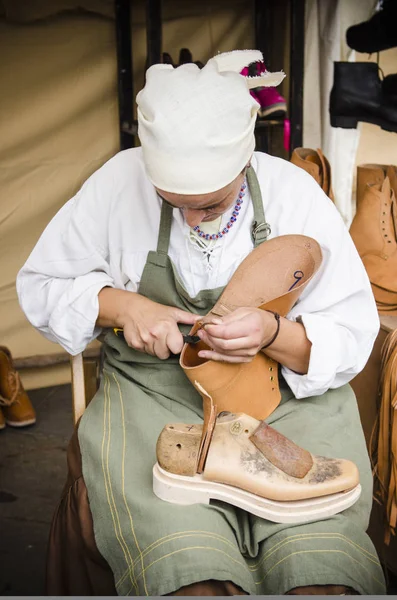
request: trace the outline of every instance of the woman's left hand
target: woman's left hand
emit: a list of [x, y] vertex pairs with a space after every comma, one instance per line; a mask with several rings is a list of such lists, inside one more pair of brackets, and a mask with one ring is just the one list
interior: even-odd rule
[[256, 308], [240, 308], [221, 318], [214, 318], [196, 333], [212, 350], [203, 350], [198, 353], [200, 357], [217, 361], [234, 363], [251, 362], [260, 349], [270, 341], [276, 330], [277, 324], [272, 313]]

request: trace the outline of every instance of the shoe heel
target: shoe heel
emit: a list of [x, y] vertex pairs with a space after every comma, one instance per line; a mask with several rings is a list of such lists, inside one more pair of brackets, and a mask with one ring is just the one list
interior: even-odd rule
[[352, 117], [335, 116], [331, 116], [331, 126], [334, 127], [339, 128], [356, 129], [357, 127], [358, 121], [356, 118]]

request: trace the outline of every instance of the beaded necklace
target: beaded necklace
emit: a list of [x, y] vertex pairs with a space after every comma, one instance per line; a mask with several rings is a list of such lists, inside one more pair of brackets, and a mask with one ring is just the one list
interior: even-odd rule
[[246, 186], [245, 180], [242, 185], [235, 205], [230, 219], [226, 225], [222, 230], [215, 234], [207, 234], [201, 230], [197, 224], [193, 229], [197, 234], [198, 236], [207, 240], [214, 240], [222, 238], [226, 234], [227, 234], [233, 225], [236, 221], [244, 199], [245, 192]]

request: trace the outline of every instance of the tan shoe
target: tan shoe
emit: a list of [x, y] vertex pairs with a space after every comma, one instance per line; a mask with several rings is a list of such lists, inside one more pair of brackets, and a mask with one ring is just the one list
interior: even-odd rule
[[0, 407], [0, 430], [4, 429], [6, 426], [6, 424], [4, 414]]
[[358, 469], [355, 464], [348, 460], [316, 456], [301, 448], [268, 425], [244, 414], [222, 413], [217, 419], [205, 460], [205, 466], [201, 475], [196, 473], [200, 460], [202, 425], [171, 424], [165, 427], [159, 437], [156, 450], [158, 461], [153, 470], [153, 491], [160, 499], [179, 504], [209, 503], [211, 499], [222, 500], [258, 516], [275, 522], [286, 523], [308, 522], [328, 517], [346, 509], [357, 501], [361, 492]]
[[386, 176], [389, 177], [391, 187], [393, 190], [396, 197], [397, 197], [397, 167], [392, 165], [372, 164], [362, 164], [357, 167], [357, 182], [356, 186], [357, 188], [356, 197], [357, 211], [367, 187], [375, 184], [382, 185]]
[[[379, 312], [391, 314], [396, 314], [397, 296], [397, 267], [396, 212], [397, 205], [394, 191], [390, 184], [390, 178], [385, 175], [382, 183], [369, 183], [373, 179], [382, 177], [380, 165], [378, 169], [365, 168], [361, 167], [358, 176], [358, 194], [357, 211], [350, 229], [350, 233], [369, 276]], [[390, 173], [393, 178], [394, 173], [391, 167]]]
[[308, 148], [295, 148], [291, 157], [291, 162], [308, 172], [317, 182], [330, 199], [334, 202], [334, 195], [332, 190], [331, 169], [329, 162], [320, 149], [315, 150]]
[[[193, 336], [205, 323], [215, 317], [223, 316], [241, 307], [252, 307], [271, 310], [285, 316], [295, 303], [306, 286], [319, 269], [322, 259], [320, 246], [314, 239], [302, 235], [287, 235], [270, 239], [253, 250], [239, 266], [215, 305], [208, 315], [195, 324], [190, 332]], [[203, 341], [196, 344], [185, 344], [180, 355], [180, 364], [188, 378], [203, 397], [204, 423], [203, 435], [206, 435], [209, 420], [222, 411], [243, 412], [259, 420], [263, 420], [269, 416], [279, 404], [281, 398], [278, 382], [278, 363], [260, 351], [249, 363], [226, 363], [200, 358], [198, 352], [209, 348]], [[213, 407], [208, 402], [208, 394], [213, 398]]]
[[7, 425], [15, 427], [24, 427], [36, 423], [36, 414], [28, 396], [24, 389], [18, 373], [14, 368], [10, 351], [5, 347], [0, 346], [0, 403]]

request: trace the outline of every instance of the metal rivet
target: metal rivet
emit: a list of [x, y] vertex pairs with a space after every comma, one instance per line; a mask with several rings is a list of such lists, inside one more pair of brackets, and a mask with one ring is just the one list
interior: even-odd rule
[[273, 381], [274, 379], [273, 375], [272, 377], [271, 375], [270, 380]]

